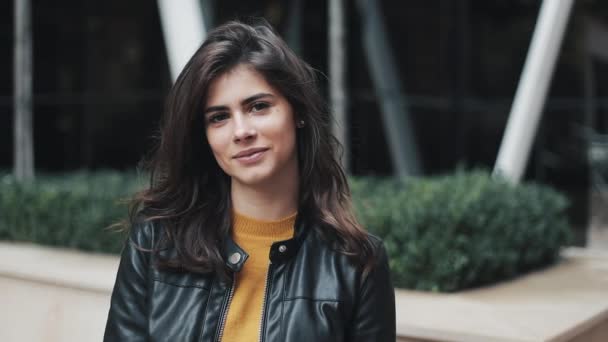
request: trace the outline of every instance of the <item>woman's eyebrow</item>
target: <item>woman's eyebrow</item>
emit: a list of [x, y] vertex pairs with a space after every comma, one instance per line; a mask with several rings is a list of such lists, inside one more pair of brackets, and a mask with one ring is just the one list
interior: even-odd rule
[[241, 105], [243, 106], [262, 98], [267, 97], [273, 97], [275, 96], [269, 93], [259, 93], [244, 99], [245, 100], [241, 101]]
[[[262, 98], [269, 97], [276, 97], [272, 94], [268, 93], [260, 93], [253, 95], [241, 101], [241, 105], [244, 106]], [[219, 105], [217, 106], [213, 106], [209, 107], [204, 110], [204, 114], [205, 114], [217, 111], [225, 111], [229, 110], [229, 107], [225, 105]]]
[[204, 110], [204, 114], [206, 114], [217, 111], [224, 111], [230, 109], [226, 106], [212, 106], [210, 107], [209, 107]]

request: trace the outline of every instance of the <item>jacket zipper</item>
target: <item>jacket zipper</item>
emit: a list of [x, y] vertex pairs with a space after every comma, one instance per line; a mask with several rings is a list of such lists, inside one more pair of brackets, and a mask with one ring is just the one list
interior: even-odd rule
[[219, 330], [216, 341], [220, 342], [222, 338], [226, 322], [226, 320], [231, 301], [233, 297], [235, 289], [236, 282], [236, 278], [234, 274], [233, 275], [233, 279], [229, 294], [228, 299], [225, 305], [224, 306], [223, 311], [222, 318], [220, 322]]
[[263, 334], [265, 322], [266, 306], [267, 297], [268, 293], [268, 284], [270, 279], [272, 266], [272, 262], [270, 262], [267, 272], [267, 274], [264, 289], [264, 295], [263, 299], [261, 317], [260, 321], [259, 334], [259, 342], [263, 342]]

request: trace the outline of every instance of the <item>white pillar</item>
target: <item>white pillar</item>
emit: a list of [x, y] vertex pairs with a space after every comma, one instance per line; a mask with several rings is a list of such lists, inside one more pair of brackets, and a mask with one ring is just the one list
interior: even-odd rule
[[14, 51], [14, 67], [13, 71], [14, 79], [14, 95], [13, 99], [14, 109], [14, 175], [20, 181], [34, 178], [34, 150], [32, 100], [32, 71], [33, 67], [32, 58], [32, 44], [31, 7], [31, 0], [14, 0], [14, 26], [15, 30]]
[[494, 170], [494, 174], [502, 175], [510, 181], [516, 183], [520, 181], [529, 158], [529, 154], [534, 140], [556, 61], [559, 54], [559, 50], [572, 6], [574, 0], [543, 0], [533, 36], [511, 111]]
[[201, 45], [206, 35], [203, 15], [199, 0], [157, 0], [162, 28], [172, 80], [176, 79], [183, 68], [199, 46]]
[[344, 8], [345, 4], [344, 0], [329, 0], [328, 20], [329, 32], [328, 42], [329, 60], [330, 106], [334, 118], [333, 129], [333, 133], [344, 148], [344, 153], [341, 162], [345, 171], [349, 172], [350, 156], [350, 148], [348, 142], [348, 125], [347, 104], [346, 79], [346, 68], [347, 64], [346, 55], [346, 40]]

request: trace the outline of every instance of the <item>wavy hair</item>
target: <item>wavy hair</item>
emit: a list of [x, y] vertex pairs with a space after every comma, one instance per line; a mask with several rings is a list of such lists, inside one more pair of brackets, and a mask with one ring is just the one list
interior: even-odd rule
[[[135, 195], [131, 202], [130, 226], [141, 220], [158, 222], [164, 229], [158, 246], [172, 246], [175, 250], [174, 256], [158, 258], [157, 266], [161, 269], [202, 273], [215, 272], [224, 278], [229, 275], [222, 254], [225, 238], [229, 236], [232, 223], [230, 188], [230, 179], [218, 165], [207, 142], [204, 124], [203, 111], [209, 85], [217, 77], [241, 64], [251, 66], [288, 100], [292, 107], [297, 120], [304, 120], [307, 124], [296, 132], [298, 163], [300, 177], [298, 215], [306, 215], [306, 221], [318, 230], [323, 238], [335, 242], [335, 250], [344, 254], [366, 273], [370, 270], [376, 257], [367, 234], [353, 215], [350, 191], [345, 174], [338, 161], [342, 148], [331, 132], [331, 117], [319, 92], [315, 70], [294, 54], [265, 20], [249, 23], [231, 21], [214, 29], [185, 66], [169, 93], [156, 147], [145, 161], [145, 167], [150, 174], [149, 187]], [[153, 251], [158, 257], [162, 248], [157, 247]]]

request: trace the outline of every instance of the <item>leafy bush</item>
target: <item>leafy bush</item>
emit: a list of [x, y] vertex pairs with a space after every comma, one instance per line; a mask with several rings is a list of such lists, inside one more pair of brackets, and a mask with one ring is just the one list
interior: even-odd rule
[[[394, 283], [397, 287], [435, 291], [452, 291], [502, 280], [551, 263], [558, 257], [560, 247], [568, 242], [569, 230], [565, 213], [567, 202], [565, 198], [549, 188], [537, 185], [512, 185], [492, 178], [484, 171], [473, 171], [438, 177], [404, 180], [371, 178], [351, 178], [351, 184], [356, 212], [363, 225], [373, 233], [383, 238], [389, 254]], [[92, 251], [118, 253], [126, 236], [104, 228], [126, 217], [128, 207], [119, 200], [129, 197], [144, 182], [133, 174], [123, 174], [115, 172], [77, 173], [68, 175], [40, 176], [32, 184], [19, 184], [9, 175], [0, 176], [0, 240], [29, 241], [42, 244], [75, 248]]]
[[422, 290], [448, 292], [498, 281], [550, 264], [559, 256], [560, 247], [569, 242], [570, 231], [565, 212], [567, 205], [565, 197], [546, 187], [530, 184], [513, 186], [505, 181], [494, 179], [481, 170], [468, 173], [461, 172], [451, 175], [420, 179], [396, 180], [379, 180], [359, 178], [352, 180], [355, 208], [361, 222], [373, 233], [383, 238], [389, 255], [394, 283], [398, 287]]
[[17, 183], [12, 175], [0, 175], [0, 240], [27, 241], [46, 245], [67, 247], [90, 251], [116, 253], [120, 251], [125, 235], [107, 228], [127, 216], [127, 205], [122, 201], [135, 191], [138, 183], [136, 177], [132, 174], [125, 175], [118, 172], [105, 171], [96, 173], [80, 172], [63, 175], [38, 175], [35, 181], [28, 183]]

